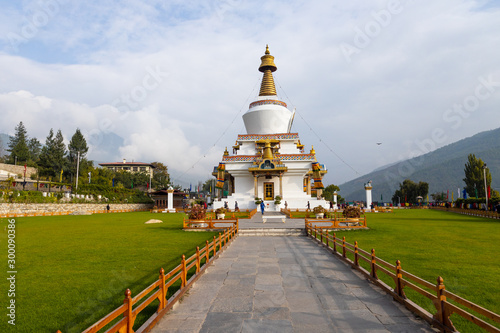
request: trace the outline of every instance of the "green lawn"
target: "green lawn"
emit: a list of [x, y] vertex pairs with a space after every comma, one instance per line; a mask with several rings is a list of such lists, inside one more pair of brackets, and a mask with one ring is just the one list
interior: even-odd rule
[[[403, 269], [435, 284], [437, 276], [442, 276], [447, 290], [495, 312], [500, 314], [500, 285], [498, 281], [500, 274], [500, 221], [432, 210], [395, 210], [395, 213], [375, 213], [367, 214], [368, 230], [346, 231], [336, 233], [337, 237], [345, 236], [348, 243], [358, 242], [358, 246], [368, 252], [374, 247], [377, 256], [393, 264], [399, 259]], [[451, 318], [460, 332], [476, 332], [481, 330], [455, 315]], [[436, 310], [427, 299], [409, 290], [406, 294], [412, 299], [416, 299], [418, 303], [432, 313]], [[380, 273], [379, 279], [386, 274]]]
[[[16, 261], [17, 277], [16, 294], [17, 316], [15, 329], [6, 323], [6, 285], [7, 245], [7, 219], [2, 218], [0, 222], [1, 232], [0, 236], [2, 268], [0, 307], [4, 309], [1, 314], [0, 332], [54, 332], [58, 329], [64, 332], [79, 332], [86, 328], [122, 303], [124, 290], [130, 288], [133, 296], [157, 279], [160, 266], [167, 272], [180, 263], [181, 254], [192, 255], [195, 251], [196, 245], [202, 247], [207, 239], [211, 238], [217, 233], [201, 232], [182, 232], [182, 214], [152, 214], [148, 212], [130, 213], [98, 214], [89, 216], [69, 216], [16, 218]], [[164, 220], [162, 224], [143, 224], [151, 218]]]

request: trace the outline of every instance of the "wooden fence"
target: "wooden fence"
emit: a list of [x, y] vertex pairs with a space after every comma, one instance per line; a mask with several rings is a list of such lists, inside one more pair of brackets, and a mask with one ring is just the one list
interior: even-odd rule
[[183, 218], [183, 229], [201, 230], [210, 229], [224, 229], [234, 227], [238, 230], [239, 220], [238, 218], [230, 219], [226, 219], [214, 220], [210, 217], [203, 220], [192, 220]]
[[439, 206], [435, 206], [431, 208], [433, 209], [452, 212], [461, 214], [466, 215], [482, 217], [496, 219], [500, 219], [500, 214], [494, 211], [488, 211], [476, 209], [472, 209], [452, 208], [447, 208]]
[[[94, 333], [106, 329], [106, 333], [135, 333], [147, 332], [162, 318], [185, 293], [190, 287], [201, 275], [206, 269], [232, 241], [238, 234], [237, 226], [233, 226], [225, 230], [223, 234], [219, 233], [219, 237], [214, 236], [212, 242], [206, 241], [206, 245], [202, 249], [196, 248], [196, 253], [187, 259], [182, 255], [181, 263], [171, 271], [166, 274], [161, 267], [158, 280], [153, 283], [134, 297], [132, 297], [130, 289], [126, 290], [123, 304], [82, 332], [85, 333]], [[159, 300], [159, 304], [156, 312], [143, 324], [134, 332], [133, 328], [136, 316], [155, 300]], [[180, 289], [167, 299], [168, 289], [179, 280], [181, 284]], [[194, 273], [188, 280], [188, 271], [195, 269]]]
[[358, 218], [344, 218], [336, 217], [332, 219], [317, 219], [305, 218], [305, 225], [313, 228], [315, 227], [323, 229], [323, 228], [328, 229], [337, 228], [341, 229], [342, 228], [367, 228], [366, 216]]
[[[306, 234], [327, 247], [334, 254], [367, 277], [367, 278], [393, 296], [393, 298], [404, 305], [429, 323], [443, 332], [457, 332], [450, 318], [454, 312], [467, 320], [489, 332], [500, 333], [500, 329], [476, 316], [480, 315], [500, 324], [500, 315], [484, 308], [446, 290], [442, 277], [438, 277], [436, 284], [428, 282], [402, 269], [401, 262], [397, 260], [395, 266], [375, 256], [375, 249], [368, 252], [359, 248], [357, 242], [350, 244], [345, 241], [345, 237], [338, 239], [335, 234], [329, 235], [328, 231], [320, 228], [314, 228], [306, 224]], [[407, 298], [404, 290], [406, 286], [431, 300], [437, 311], [433, 315]], [[392, 278], [395, 284], [395, 289], [389, 286], [378, 278], [378, 273], [383, 273]], [[360, 259], [370, 265], [370, 270], [365, 270], [359, 263]], [[346, 256], [348, 252], [354, 256], [353, 261]], [[451, 300], [457, 304], [452, 304]]]

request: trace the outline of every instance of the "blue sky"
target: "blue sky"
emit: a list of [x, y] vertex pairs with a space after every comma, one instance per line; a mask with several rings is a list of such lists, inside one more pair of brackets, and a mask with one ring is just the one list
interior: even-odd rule
[[272, 1], [216, 0], [200, 2], [174, 1], [97, 1], [41, 0], [37, 1], [0, 1], [0, 110], [2, 117], [0, 132], [12, 134], [19, 121], [25, 122], [29, 134], [44, 142], [50, 128], [61, 129], [67, 141], [79, 126], [91, 145], [90, 158], [99, 161], [160, 161], [167, 164], [175, 181], [182, 185], [210, 178], [211, 169], [220, 159], [225, 146], [232, 146], [237, 135], [245, 132], [241, 116], [258, 93], [260, 59], [268, 43], [278, 68], [275, 74], [279, 95], [297, 114], [292, 131], [298, 132], [307, 149], [314, 145], [319, 161], [329, 168], [325, 183], [339, 184], [384, 165], [415, 156], [483, 131], [499, 127], [500, 83], [499, 50], [500, 12], [498, 1], [295, 1]]

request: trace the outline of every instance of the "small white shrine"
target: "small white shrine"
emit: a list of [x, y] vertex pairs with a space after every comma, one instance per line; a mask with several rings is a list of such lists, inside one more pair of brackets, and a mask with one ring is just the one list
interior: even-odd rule
[[[226, 201], [229, 208], [233, 208], [236, 201], [240, 209], [252, 209], [256, 207], [256, 198], [263, 200], [269, 210], [278, 210], [285, 207], [285, 203], [289, 209], [305, 209], [309, 205], [311, 209], [319, 205], [330, 207], [321, 197], [323, 187], [322, 178], [327, 171], [324, 165], [318, 163], [313, 146], [307, 153], [304, 148], [300, 141], [298, 133], [290, 133], [294, 117], [294, 113], [287, 108], [287, 104], [279, 99], [277, 95], [272, 72], [277, 70], [273, 57], [266, 46], [265, 55], [261, 57], [261, 64], [259, 68], [263, 75], [259, 96], [250, 104], [247, 112], [243, 115], [243, 119], [247, 133], [238, 135], [236, 142], [232, 149], [232, 154], [226, 149], [219, 164], [215, 169], [213, 175], [217, 177], [218, 198], [214, 202], [214, 209], [222, 207]], [[317, 197], [311, 197], [312, 192], [316, 192]], [[281, 197], [280, 204], [275, 203]]]

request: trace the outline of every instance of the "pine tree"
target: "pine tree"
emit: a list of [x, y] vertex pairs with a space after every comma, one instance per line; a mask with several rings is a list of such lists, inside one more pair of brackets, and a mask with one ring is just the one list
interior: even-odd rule
[[41, 144], [37, 138], [31, 138], [28, 142], [29, 158], [31, 161], [36, 163], [38, 160], [40, 156], [41, 150], [42, 145]]
[[64, 143], [64, 139], [61, 130], [59, 130], [54, 138], [53, 129], [50, 129], [49, 135], [47, 136], [45, 144], [42, 149], [40, 156], [40, 165], [42, 169], [41, 174], [48, 176], [57, 177], [54, 179], [59, 179], [60, 171], [65, 168], [66, 164], [66, 147]]
[[53, 163], [52, 158], [53, 143], [54, 139], [53, 129], [51, 128], [45, 142], [45, 145], [42, 147], [40, 155], [40, 162], [39, 164], [41, 169], [39, 173], [45, 176], [55, 176], [55, 175], [52, 168]]
[[8, 151], [10, 152], [9, 159], [9, 163], [15, 163], [16, 160], [21, 163], [27, 162], [29, 158], [29, 151], [27, 143], [28, 141], [27, 131], [22, 121], [15, 127], [15, 135], [10, 138], [9, 147]]
[[58, 131], [53, 142], [54, 143], [52, 152], [53, 156], [53, 165], [52, 167], [58, 179], [62, 169], [67, 169], [66, 158], [67, 151], [64, 142], [64, 138], [60, 129]]
[[[483, 166], [486, 164], [480, 159], [476, 158], [475, 154], [469, 154], [467, 164], [466, 162], [464, 170], [465, 176], [464, 181], [466, 185], [465, 189], [470, 197], [476, 197], [476, 189], [477, 191], [477, 197], [485, 197], [484, 173]], [[491, 175], [488, 168], [486, 168], [486, 180], [487, 186], [491, 186]]]
[[80, 175], [82, 175], [84, 168], [86, 171], [88, 164], [86, 160], [86, 155], [89, 149], [85, 138], [79, 129], [77, 128], [75, 133], [72, 137], [68, 145], [67, 165], [71, 175], [76, 175], [78, 155], [79, 152], [80, 158], [79, 156], [80, 162]]

